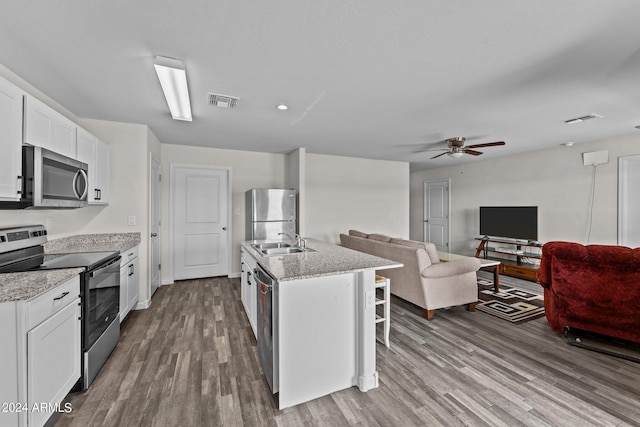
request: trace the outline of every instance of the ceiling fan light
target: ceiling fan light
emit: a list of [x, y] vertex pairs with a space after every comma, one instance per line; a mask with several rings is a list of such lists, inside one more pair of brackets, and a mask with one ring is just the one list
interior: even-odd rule
[[451, 152], [447, 154], [453, 158], [459, 158], [463, 156], [463, 152]]

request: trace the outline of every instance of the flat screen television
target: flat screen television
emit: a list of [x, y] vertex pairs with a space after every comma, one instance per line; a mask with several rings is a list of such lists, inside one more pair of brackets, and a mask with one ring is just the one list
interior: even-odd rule
[[510, 206], [490, 207], [480, 206], [480, 234], [484, 236], [500, 237], [533, 241], [538, 241], [538, 206]]

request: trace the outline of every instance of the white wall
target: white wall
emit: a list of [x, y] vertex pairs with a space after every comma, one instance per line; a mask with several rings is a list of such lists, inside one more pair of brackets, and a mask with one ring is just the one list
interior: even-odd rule
[[[472, 255], [477, 243], [473, 238], [479, 235], [479, 206], [506, 205], [539, 206], [539, 241], [544, 242], [554, 240], [563, 240], [584, 243], [617, 244], [617, 157], [640, 153], [640, 134], [634, 134], [624, 137], [544, 150], [520, 155], [456, 165], [454, 160], [446, 158], [442, 159], [451, 166], [411, 173], [411, 238], [421, 241], [423, 233], [422, 224], [424, 198], [423, 191], [423, 181], [451, 178], [451, 205], [450, 222], [452, 251]], [[598, 166], [596, 170], [593, 216], [590, 239], [587, 243], [593, 167], [583, 165], [582, 152], [609, 150], [609, 163]]]
[[306, 174], [306, 152], [305, 148], [300, 148], [295, 150], [287, 155], [286, 182], [287, 188], [295, 189], [297, 192], [297, 232], [301, 235], [306, 235], [306, 225], [305, 221], [306, 217], [306, 184], [305, 180]]
[[405, 163], [312, 154], [296, 151], [289, 155], [227, 150], [166, 144], [162, 144], [162, 215], [164, 226], [162, 230], [162, 265], [162, 279], [164, 284], [173, 282], [170, 267], [170, 232], [169, 168], [172, 163], [229, 167], [232, 171], [232, 273], [240, 272], [239, 245], [245, 238], [245, 192], [252, 188], [289, 188], [292, 179], [304, 184], [306, 197], [304, 208], [306, 223], [305, 236], [337, 243], [339, 233], [354, 228], [390, 234], [395, 236], [409, 237], [409, 164]]
[[287, 156], [283, 154], [275, 154], [196, 147], [168, 144], [161, 144], [162, 168], [162, 210], [163, 226], [161, 231], [162, 247], [162, 282], [166, 284], [173, 282], [173, 274], [170, 267], [170, 206], [169, 193], [170, 175], [169, 171], [171, 163], [231, 167], [232, 191], [232, 221], [231, 225], [232, 239], [232, 269], [231, 273], [240, 272], [240, 242], [245, 240], [245, 192], [252, 188], [286, 188], [286, 178]]
[[306, 229], [305, 236], [335, 243], [339, 242], [339, 234], [354, 228], [369, 233], [382, 233], [397, 237], [407, 238], [409, 234], [409, 164], [405, 162], [375, 160], [315, 154], [306, 154], [306, 200], [305, 209]]
[[[148, 274], [148, 195], [148, 151], [154, 151], [160, 155], [160, 143], [146, 125], [113, 122], [80, 118], [41, 92], [5, 67], [0, 65], [0, 75], [13, 83], [86, 129], [110, 145], [110, 198], [108, 206], [89, 206], [81, 209], [67, 210], [48, 209], [42, 210], [0, 210], [0, 227], [5, 227], [28, 224], [42, 224], [46, 226], [51, 240], [72, 235], [109, 233], [140, 232], [142, 239], [140, 247], [140, 301], [146, 301], [149, 297]], [[137, 222], [135, 226], [128, 226], [128, 215], [136, 215]]]
[[[108, 233], [141, 232], [141, 241], [139, 249], [139, 270], [140, 290], [139, 301], [143, 303], [149, 301], [148, 253], [149, 219], [148, 196], [148, 185], [149, 130], [147, 125], [123, 123], [86, 119], [80, 119], [79, 124], [110, 145], [110, 196], [109, 205], [103, 208], [93, 219], [89, 227], [82, 233]], [[136, 217], [136, 225], [128, 226], [128, 218], [131, 214]], [[72, 228], [70, 234], [82, 234]], [[83, 207], [82, 213], [87, 209]]]

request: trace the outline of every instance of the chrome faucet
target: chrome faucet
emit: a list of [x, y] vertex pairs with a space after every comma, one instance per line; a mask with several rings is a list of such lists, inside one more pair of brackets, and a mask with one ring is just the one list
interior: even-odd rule
[[286, 235], [291, 241], [295, 246], [306, 248], [306, 240], [301, 238], [302, 237], [298, 234], [296, 233], [295, 232], [293, 237], [288, 233], [280, 232], [282, 233], [278, 233], [278, 235]]

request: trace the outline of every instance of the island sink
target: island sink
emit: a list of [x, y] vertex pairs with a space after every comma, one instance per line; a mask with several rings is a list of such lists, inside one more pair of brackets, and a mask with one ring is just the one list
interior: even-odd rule
[[253, 244], [252, 246], [258, 250], [259, 252], [263, 249], [280, 248], [288, 248], [292, 246], [292, 244], [283, 242], [272, 242], [274, 243], [269, 243]]
[[259, 252], [266, 256], [271, 256], [293, 254], [298, 254], [308, 252], [316, 252], [312, 249], [299, 247], [284, 243], [285, 244], [279, 244], [280, 246], [264, 246], [265, 244], [259, 245], [253, 245]]

